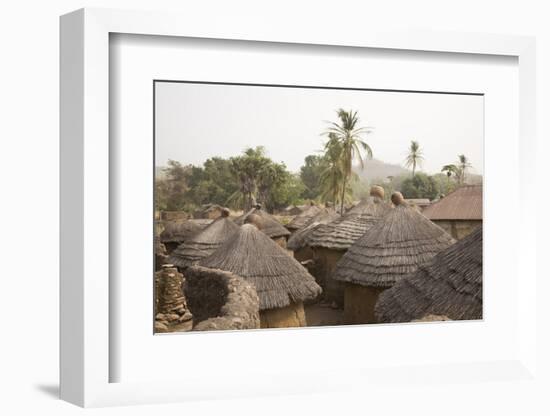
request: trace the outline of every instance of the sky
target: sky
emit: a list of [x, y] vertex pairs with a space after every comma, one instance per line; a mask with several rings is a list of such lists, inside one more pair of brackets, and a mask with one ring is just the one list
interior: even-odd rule
[[328, 121], [338, 121], [336, 112], [338, 108], [357, 111], [360, 126], [371, 127], [373, 132], [363, 137], [372, 149], [374, 158], [389, 163], [403, 165], [411, 139], [419, 142], [425, 158], [420, 171], [432, 174], [440, 171], [443, 165], [456, 162], [459, 154], [465, 154], [472, 163], [471, 173], [483, 174], [484, 101], [482, 96], [424, 93], [373, 91], [360, 91], [230, 85], [196, 84], [157, 81], [155, 93], [155, 136], [156, 166], [165, 166], [169, 158], [185, 164], [200, 165], [213, 155], [225, 158], [238, 155], [247, 147], [264, 146], [268, 156], [277, 162], [284, 162], [290, 171], [298, 172], [306, 156], [320, 152], [326, 139], [322, 134], [328, 126]]

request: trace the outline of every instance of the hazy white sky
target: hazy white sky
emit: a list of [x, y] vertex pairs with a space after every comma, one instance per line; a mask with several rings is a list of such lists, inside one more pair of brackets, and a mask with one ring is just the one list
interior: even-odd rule
[[156, 166], [164, 166], [169, 158], [188, 164], [199, 165], [212, 156], [228, 157], [238, 155], [246, 148], [261, 145], [267, 149], [268, 156], [277, 162], [284, 162], [291, 171], [298, 171], [305, 157], [322, 149], [325, 137], [320, 135], [328, 125], [324, 121], [337, 121], [336, 110], [340, 108], [357, 110], [361, 126], [372, 126], [374, 131], [365, 137], [373, 151], [374, 158], [393, 164], [402, 164], [411, 140], [417, 140], [421, 145], [425, 160], [421, 170], [430, 173], [440, 172], [442, 165], [455, 162], [458, 154], [464, 153], [472, 162], [472, 173], [483, 174], [483, 97], [477, 96], [417, 93], [333, 90], [224, 85], [206, 85], [156, 82]]

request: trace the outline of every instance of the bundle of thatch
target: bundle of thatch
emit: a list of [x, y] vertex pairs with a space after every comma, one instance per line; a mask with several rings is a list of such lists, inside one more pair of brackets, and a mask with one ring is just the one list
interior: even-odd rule
[[284, 248], [286, 247], [286, 239], [290, 232], [278, 221], [272, 216], [264, 210], [262, 209], [260, 204], [256, 204], [254, 208], [234, 220], [237, 225], [242, 225], [246, 223], [246, 219], [251, 215], [254, 214], [260, 217], [263, 225], [262, 232], [271, 238], [275, 240], [278, 244]]
[[225, 241], [240, 228], [229, 217], [229, 210], [225, 207], [222, 211], [222, 216], [218, 218], [205, 228], [187, 239], [172, 252], [167, 261], [182, 269], [197, 263], [201, 259], [211, 254]]
[[428, 262], [433, 256], [454, 243], [454, 239], [441, 228], [429, 220], [415, 209], [405, 203], [400, 193], [394, 193], [391, 200], [397, 206], [391, 210], [362, 237], [355, 242], [337, 264], [333, 277], [336, 280], [372, 287], [389, 287], [405, 276], [415, 271], [419, 266]]
[[420, 319], [425, 316], [432, 315], [445, 316], [452, 320], [482, 319], [482, 262], [483, 240], [482, 227], [478, 227], [473, 233], [436, 255], [427, 265], [421, 266], [415, 274], [408, 276], [397, 283], [390, 289], [381, 294], [375, 310], [377, 319], [382, 322], [407, 322]]
[[320, 294], [321, 289], [306, 269], [263, 233], [254, 224], [245, 224], [213, 253], [199, 262], [199, 266], [228, 271], [244, 278], [254, 285], [260, 299], [260, 310], [279, 308], [295, 303], [313, 299]]
[[309, 240], [308, 238], [315, 229], [322, 224], [327, 224], [341, 217], [333, 208], [323, 208], [313, 217], [308, 220], [301, 229], [294, 232], [289, 238], [287, 245], [289, 249], [296, 251], [303, 248], [307, 245]]
[[321, 225], [312, 232], [308, 239], [308, 244], [312, 247], [319, 247], [334, 250], [347, 250], [354, 242], [368, 231], [378, 219], [387, 213], [391, 207], [388, 203], [384, 202], [384, 192], [382, 188], [377, 186], [373, 186], [369, 197], [361, 202], [341, 217], [329, 223]]
[[299, 214], [294, 217], [286, 226], [287, 229], [291, 231], [302, 229], [306, 224], [310, 220], [323, 210], [317, 205], [312, 204], [309, 206]]

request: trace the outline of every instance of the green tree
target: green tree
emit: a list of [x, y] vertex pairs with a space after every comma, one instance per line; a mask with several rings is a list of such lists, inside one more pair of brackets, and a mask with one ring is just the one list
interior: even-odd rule
[[407, 178], [402, 182], [401, 187], [401, 192], [405, 198], [427, 198], [431, 200], [435, 199], [439, 194], [438, 187], [436, 182], [434, 178], [423, 173], [417, 173], [415, 176]]
[[340, 108], [337, 112], [339, 123], [331, 122], [329, 128], [323, 133], [330, 137], [325, 147], [325, 151], [329, 151], [331, 147], [340, 152], [341, 176], [341, 196], [340, 201], [342, 214], [344, 211], [344, 204], [353, 172], [352, 168], [353, 163], [356, 159], [360, 164], [362, 170], [364, 168], [363, 151], [369, 159], [372, 158], [372, 151], [369, 145], [363, 140], [363, 136], [373, 131], [368, 127], [358, 127], [359, 119], [357, 115], [357, 111], [346, 111]]
[[317, 199], [321, 193], [321, 177], [323, 173], [329, 166], [329, 161], [327, 161], [326, 157], [319, 155], [309, 155], [304, 160], [304, 164], [300, 169], [300, 177], [304, 187], [302, 198], [307, 199]]
[[243, 155], [230, 158], [231, 164], [231, 170], [238, 183], [238, 190], [233, 193], [228, 199], [228, 203], [234, 206], [241, 206], [244, 210], [248, 210], [254, 205], [258, 190], [259, 173], [271, 162], [265, 155], [265, 149], [260, 146], [253, 148], [249, 148], [245, 150]]
[[456, 165], [452, 164], [447, 164], [442, 167], [441, 172], [445, 173], [445, 174], [447, 178], [447, 183], [449, 187], [450, 185], [450, 181], [452, 174], [453, 176], [454, 174], [458, 181], [459, 172], [459, 168]]
[[412, 168], [412, 176], [414, 177], [417, 166], [420, 168], [424, 159], [422, 150], [418, 142], [413, 140], [410, 144], [408, 154], [405, 160], [405, 166], [408, 168]]
[[183, 166], [179, 161], [169, 160], [166, 167], [162, 169], [163, 177], [157, 180], [157, 202], [159, 209], [170, 210], [183, 210], [185, 205], [185, 195], [189, 188], [188, 181], [191, 167], [187, 166]]

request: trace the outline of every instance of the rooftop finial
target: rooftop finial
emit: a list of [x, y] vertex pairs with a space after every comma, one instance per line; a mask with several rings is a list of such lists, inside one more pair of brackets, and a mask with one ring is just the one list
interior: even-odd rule
[[403, 205], [405, 202], [405, 200], [402, 194], [401, 193], [396, 191], [391, 195], [391, 199], [392, 203], [396, 206]]

